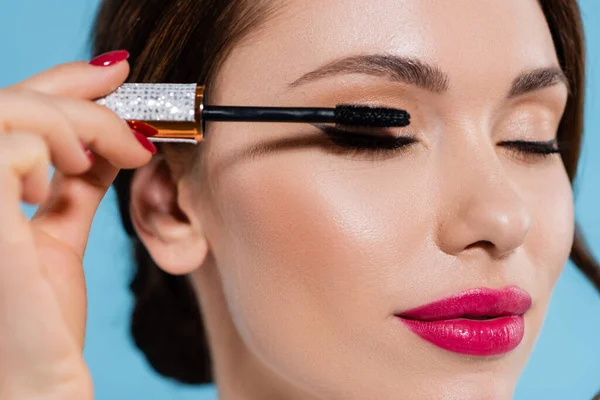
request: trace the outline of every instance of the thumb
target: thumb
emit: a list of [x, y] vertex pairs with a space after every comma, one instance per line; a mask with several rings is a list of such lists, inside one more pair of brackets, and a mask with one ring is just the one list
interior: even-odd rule
[[31, 221], [32, 225], [68, 246], [82, 259], [84, 255], [93, 218], [99, 205], [120, 170], [113, 166], [105, 159], [100, 156], [96, 155], [96, 159], [92, 168], [86, 174], [75, 176], [67, 176], [58, 171], [54, 173], [50, 186], [50, 197], [40, 205]]

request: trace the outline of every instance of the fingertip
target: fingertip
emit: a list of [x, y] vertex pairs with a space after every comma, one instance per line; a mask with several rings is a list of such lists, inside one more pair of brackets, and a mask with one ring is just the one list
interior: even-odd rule
[[93, 91], [85, 97], [91, 100], [94, 100], [107, 95], [111, 93], [124, 83], [130, 72], [130, 66], [129, 61], [125, 60], [119, 63], [106, 67], [99, 67], [89, 64], [85, 66], [94, 76], [96, 90]]
[[153, 155], [157, 153], [157, 149], [155, 146], [146, 136], [141, 133], [137, 131], [132, 129], [132, 131], [134, 135], [138, 141], [144, 148], [145, 149]]
[[129, 154], [126, 160], [127, 166], [123, 166], [123, 168], [131, 169], [135, 169], [147, 164], [153, 157], [157, 151], [156, 147], [144, 136], [132, 130], [133, 135], [138, 143], [135, 151], [135, 155]]
[[136, 153], [131, 155], [131, 150], [126, 154], [124, 156], [124, 160], [128, 165], [123, 165], [122, 168], [137, 168], [149, 162], [153, 155], [157, 153], [157, 149], [153, 143], [147, 138], [150, 136], [134, 129], [128, 128], [128, 130], [134, 142], [135, 149], [131, 149]]

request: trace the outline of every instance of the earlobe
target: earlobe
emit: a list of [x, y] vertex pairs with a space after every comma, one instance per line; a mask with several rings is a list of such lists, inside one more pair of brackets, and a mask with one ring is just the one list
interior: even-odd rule
[[[132, 222], [140, 239], [143, 243], [157, 265], [166, 272], [175, 275], [188, 274], [201, 266], [208, 254], [208, 245], [201, 226], [191, 209], [182, 210], [181, 205], [181, 197], [189, 192], [182, 193], [182, 182], [174, 182], [170, 169], [165, 160], [157, 157], [147, 164], [137, 169], [133, 177], [131, 187], [130, 212]], [[189, 205], [194, 202], [184, 202]]]

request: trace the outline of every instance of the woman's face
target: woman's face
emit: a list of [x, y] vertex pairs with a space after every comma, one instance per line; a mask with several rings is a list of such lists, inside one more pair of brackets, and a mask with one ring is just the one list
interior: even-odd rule
[[[554, 139], [567, 99], [567, 86], [561, 82], [555, 50], [543, 13], [535, 0], [371, 0], [302, 1], [289, 1], [228, 57], [213, 86], [210, 103], [228, 105], [331, 107], [341, 103], [378, 105], [406, 109], [412, 116], [409, 127], [385, 131], [380, 134], [413, 136], [416, 142], [396, 150], [337, 147], [317, 128], [308, 124], [210, 123], [202, 154], [202, 173], [195, 176], [197, 209], [218, 272], [224, 300], [234, 326], [248, 351], [285, 381], [325, 399], [509, 398], [539, 332], [553, 287], [569, 255], [573, 233], [573, 210], [570, 184], [559, 154], [533, 154], [540, 146], [525, 146], [518, 141], [548, 142]], [[467, 290], [480, 288], [465, 301], [415, 316], [437, 322], [408, 321], [396, 315]], [[519, 315], [476, 322], [473, 308], [486, 316], [524, 313], [524, 335]], [[486, 298], [485, 288], [507, 291]], [[457, 307], [460, 315], [446, 315]]]

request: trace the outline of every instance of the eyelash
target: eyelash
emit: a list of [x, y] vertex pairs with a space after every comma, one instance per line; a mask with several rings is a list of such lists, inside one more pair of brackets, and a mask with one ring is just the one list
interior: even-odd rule
[[563, 152], [561, 148], [555, 139], [548, 141], [508, 141], [500, 143], [503, 147], [510, 151], [519, 159], [526, 162], [533, 162], [537, 160], [545, 159], [555, 154]]
[[333, 127], [323, 127], [322, 130], [327, 136], [331, 150], [344, 152], [352, 156], [370, 155], [374, 157], [379, 157], [395, 155], [402, 151], [406, 151], [410, 146], [418, 141], [414, 135], [410, 135], [396, 136], [386, 132], [385, 130], [377, 130], [375, 134], [371, 133], [357, 132], [350, 131]]
[[[370, 155], [376, 157], [385, 155], [390, 156], [406, 150], [413, 144], [419, 141], [414, 135], [409, 135], [397, 136], [387, 133], [383, 130], [379, 130], [376, 134], [360, 132], [356, 132], [327, 126], [320, 129], [327, 135], [331, 150], [340, 151], [347, 153], [352, 156]], [[516, 140], [502, 142], [498, 144], [512, 152], [517, 157], [525, 161], [533, 161], [549, 157], [562, 151], [555, 140], [547, 141], [526, 141]]]

